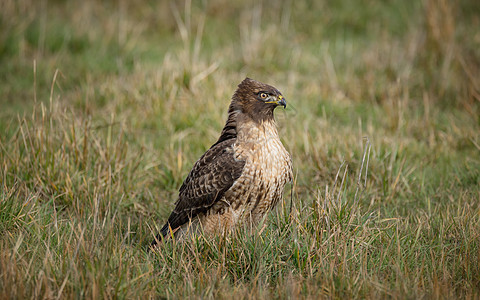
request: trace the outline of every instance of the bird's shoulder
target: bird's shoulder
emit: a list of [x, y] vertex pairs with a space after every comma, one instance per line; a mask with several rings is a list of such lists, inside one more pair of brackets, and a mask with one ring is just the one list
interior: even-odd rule
[[216, 144], [206, 151], [195, 164], [179, 190], [179, 197], [177, 201], [175, 211], [190, 210], [200, 208], [208, 208], [223, 196], [223, 195], [241, 175], [245, 164], [244, 160], [236, 159], [233, 147], [235, 143], [235, 139], [229, 139]]
[[229, 139], [216, 144], [207, 150], [197, 161], [192, 168], [192, 169], [180, 188], [179, 192], [181, 193], [188, 187], [190, 183], [196, 179], [201, 178], [206, 176], [207, 178], [212, 180], [220, 176], [225, 172], [233, 170], [234, 174], [240, 173], [245, 163], [245, 161], [235, 158], [234, 150], [233, 147], [235, 143], [235, 139]]

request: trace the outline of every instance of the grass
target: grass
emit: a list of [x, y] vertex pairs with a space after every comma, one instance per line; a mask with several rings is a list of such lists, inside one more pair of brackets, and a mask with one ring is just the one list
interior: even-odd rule
[[[475, 298], [480, 297], [480, 25], [478, 1], [427, 0], [413, 4], [402, 1], [368, 1], [364, 4], [348, 0], [329, 4], [317, 1], [242, 2], [218, 0], [200, 3], [184, 2], [52, 2], [23, 0], [0, 3], [0, 132], [0, 298], [232, 298]], [[275, 85], [285, 94], [290, 107], [276, 113], [280, 134], [294, 161], [295, 183], [285, 191], [285, 199], [260, 227], [251, 231], [242, 227], [230, 236], [210, 238], [201, 236], [187, 244], [167, 243], [160, 252], [148, 253], [146, 247], [171, 211], [180, 185], [197, 158], [216, 140], [225, 120], [229, 100], [237, 84], [246, 76]]]

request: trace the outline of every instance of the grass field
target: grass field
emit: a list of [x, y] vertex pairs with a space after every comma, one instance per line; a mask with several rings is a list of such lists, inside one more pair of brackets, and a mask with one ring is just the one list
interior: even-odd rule
[[[480, 2], [475, 0], [371, 1], [193, 1], [64, 1], [2, 0], [0, 10], [0, 298], [221, 298], [479, 298], [480, 290]], [[171, 212], [179, 187], [194, 163], [217, 138], [225, 122], [228, 104], [237, 84], [247, 76], [274, 85], [284, 94], [290, 106], [276, 112], [280, 135], [294, 162], [295, 183], [285, 189], [285, 200], [253, 234], [242, 227], [230, 236], [213, 238], [201, 237], [185, 244], [166, 243], [156, 254], [145, 249]]]

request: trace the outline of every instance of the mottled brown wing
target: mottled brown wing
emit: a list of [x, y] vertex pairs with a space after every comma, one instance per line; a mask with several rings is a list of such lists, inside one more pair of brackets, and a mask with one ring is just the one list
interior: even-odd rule
[[189, 221], [200, 213], [205, 213], [217, 201], [223, 197], [223, 195], [241, 175], [246, 161], [235, 160], [232, 146], [236, 139], [229, 139], [216, 144], [209, 149], [195, 164], [193, 168], [183, 183], [179, 191], [179, 198], [176, 203], [175, 209], [171, 214], [167, 222], [161, 230], [161, 234], [165, 237], [169, 231], [169, 226], [174, 230]]

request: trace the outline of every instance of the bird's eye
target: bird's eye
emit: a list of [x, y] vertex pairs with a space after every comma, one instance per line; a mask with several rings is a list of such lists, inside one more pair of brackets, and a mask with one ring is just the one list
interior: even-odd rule
[[263, 91], [261, 94], [260, 92], [260, 97], [263, 99], [265, 99], [269, 96], [265, 93]]

